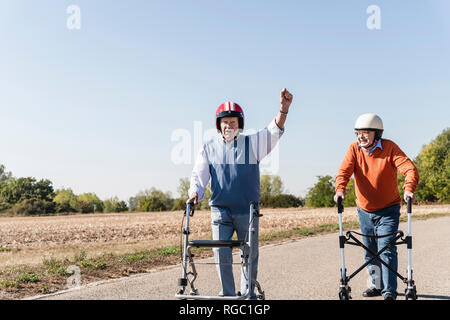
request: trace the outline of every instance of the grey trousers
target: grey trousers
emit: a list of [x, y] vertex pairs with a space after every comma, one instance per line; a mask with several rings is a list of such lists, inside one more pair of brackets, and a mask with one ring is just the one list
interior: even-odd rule
[[[212, 235], [214, 240], [231, 240], [235, 230], [239, 240], [248, 240], [249, 220], [249, 213], [245, 214], [233, 214], [230, 209], [223, 207], [211, 207]], [[232, 265], [233, 260], [231, 248], [214, 248], [213, 250], [219, 278], [222, 286], [222, 290], [219, 295], [228, 296], [235, 296], [236, 294]], [[256, 281], [257, 273], [257, 267], [259, 254], [258, 245], [258, 218], [254, 218], [253, 223], [255, 231], [252, 236], [252, 257], [249, 257], [249, 262], [253, 262], [252, 271], [252, 277]], [[244, 294], [247, 290], [246, 286], [247, 282], [246, 279], [247, 275], [243, 267], [241, 270], [241, 293]], [[252, 283], [250, 299], [257, 299], [254, 290], [254, 286]]]

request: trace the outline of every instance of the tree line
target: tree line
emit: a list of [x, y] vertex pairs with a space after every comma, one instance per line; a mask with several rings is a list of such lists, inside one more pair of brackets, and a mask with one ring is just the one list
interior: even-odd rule
[[[260, 178], [260, 189], [261, 193], [260, 204], [261, 208], [283, 208], [303, 206], [306, 203], [304, 199], [291, 194], [285, 193], [282, 180], [279, 176], [277, 176], [266, 174], [262, 174]], [[172, 210], [184, 210], [186, 206], [186, 201], [189, 197], [188, 191], [190, 186], [189, 178], [182, 178], [179, 182], [178, 192], [180, 196], [179, 198], [175, 199]], [[198, 204], [197, 208], [200, 210], [206, 210], [210, 209], [209, 202], [211, 196], [210, 183], [204, 190], [205, 194], [205, 199]]]
[[[189, 178], [180, 178], [178, 188], [179, 198], [173, 198], [170, 192], [164, 192], [153, 187], [139, 192], [134, 196], [129, 198], [128, 203], [115, 197], [102, 200], [93, 192], [76, 194], [69, 188], [54, 189], [51, 181], [47, 179], [38, 180], [33, 177], [14, 177], [11, 172], [7, 172], [4, 165], [0, 165], [0, 212], [16, 215], [46, 215], [62, 213], [97, 213], [124, 212], [128, 211], [135, 212], [166, 211], [184, 210], [188, 198]], [[283, 184], [279, 176], [261, 175], [261, 206], [277, 208], [295, 207], [304, 206], [304, 199], [283, 192]], [[208, 202], [211, 196], [209, 184], [205, 189], [205, 200], [199, 204], [198, 209], [205, 210], [210, 208]]]
[[81, 213], [102, 212], [119, 212], [128, 211], [128, 206], [125, 201], [121, 201], [116, 197], [112, 197], [103, 201], [94, 193], [84, 193], [77, 195], [69, 188], [54, 190], [51, 180], [45, 179], [38, 180], [33, 177], [14, 177], [11, 172], [7, 172], [4, 165], [0, 165], [0, 212], [11, 213], [15, 215], [45, 215], [59, 213], [64, 213], [77, 212]]

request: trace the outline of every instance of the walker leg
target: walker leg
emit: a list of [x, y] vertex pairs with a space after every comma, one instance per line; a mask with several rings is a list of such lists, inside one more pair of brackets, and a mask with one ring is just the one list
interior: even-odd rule
[[342, 282], [339, 291], [339, 299], [342, 300], [348, 300], [352, 299], [350, 294], [351, 292], [351, 288], [347, 285], [349, 284], [342, 284]]
[[248, 241], [248, 254], [245, 255], [244, 269], [246, 269], [247, 279], [247, 293], [251, 294], [253, 290], [257, 290], [256, 298], [259, 300], [265, 300], [265, 294], [257, 280], [253, 278], [253, 274], [255, 250], [259, 250], [256, 247], [255, 249], [253, 241], [256, 232], [255, 223], [262, 215], [259, 212], [259, 208], [256, 207], [257, 203], [252, 201], [250, 204], [249, 220]]
[[411, 225], [412, 203], [411, 197], [407, 197], [407, 204], [408, 226], [408, 235], [406, 238], [407, 247], [408, 251], [408, 256], [407, 279], [406, 281], [407, 287], [405, 290], [405, 300], [417, 300], [417, 292], [415, 284], [413, 278], [412, 261], [412, 246]]
[[[189, 219], [193, 214], [193, 210], [191, 210], [191, 206], [193, 206], [193, 203], [187, 203], [186, 208], [185, 214], [186, 218], [186, 224], [183, 230], [184, 237], [183, 250], [183, 268], [182, 277], [178, 279], [178, 285], [181, 287], [177, 294], [182, 295], [185, 293], [186, 288], [189, 282], [191, 289], [190, 294], [194, 294], [194, 295], [198, 294], [198, 290], [194, 286], [194, 282], [197, 276], [197, 274], [194, 263], [192, 258], [192, 254], [188, 245], [190, 231], [189, 228]], [[188, 272], [188, 262], [192, 270], [192, 272]], [[192, 275], [193, 277], [192, 279], [188, 279], [188, 275]]]
[[258, 292], [257, 297], [258, 300], [265, 300], [265, 295], [264, 291], [262, 291], [261, 287], [258, 281], [254, 280], [252, 280], [252, 281], [256, 288]]
[[344, 247], [346, 239], [343, 233], [342, 217], [342, 213], [344, 210], [342, 203], [342, 198], [338, 197], [337, 202], [339, 221], [339, 241], [341, 261], [341, 275], [339, 291], [339, 300], [351, 300], [351, 289], [348, 285], [348, 279], [346, 275], [345, 260], [344, 251]]

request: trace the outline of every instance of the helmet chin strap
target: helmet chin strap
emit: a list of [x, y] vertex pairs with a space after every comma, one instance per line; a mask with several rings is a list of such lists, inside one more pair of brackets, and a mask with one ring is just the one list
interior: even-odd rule
[[378, 142], [375, 138], [370, 145], [366, 147], [363, 148], [365, 149], [369, 149], [373, 147], [377, 142]]

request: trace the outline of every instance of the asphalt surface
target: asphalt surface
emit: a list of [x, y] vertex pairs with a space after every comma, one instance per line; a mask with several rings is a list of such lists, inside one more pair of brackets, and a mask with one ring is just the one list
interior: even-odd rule
[[[337, 233], [312, 237], [299, 240], [261, 247], [258, 279], [268, 300], [333, 300], [338, 298], [340, 267], [340, 254]], [[419, 221], [413, 221], [412, 226], [413, 245], [412, 258], [413, 277], [416, 283], [419, 300], [431, 299], [450, 300], [450, 216]], [[68, 299], [85, 300], [123, 299], [143, 300], [174, 300], [178, 289], [177, 280], [181, 275], [181, 264], [158, 270], [150, 273], [92, 284], [46, 296], [34, 297], [34, 299], [54, 299], [63, 300]], [[215, 266], [210, 264], [197, 264], [199, 276], [196, 285], [201, 295], [216, 295], [220, 290]], [[346, 267], [349, 275], [363, 263], [363, 248], [346, 245], [345, 250]], [[365, 290], [368, 276], [364, 269], [350, 281], [353, 300], [364, 299], [360, 294]], [[405, 276], [407, 265], [407, 248], [402, 244], [399, 248], [399, 273]], [[405, 286], [399, 279], [398, 284], [399, 299], [403, 299]], [[239, 265], [235, 266], [236, 283], [239, 284]], [[400, 230], [407, 231], [406, 223], [400, 223]], [[203, 259], [195, 262], [211, 263], [213, 259]], [[234, 260], [239, 261], [236, 254]]]

